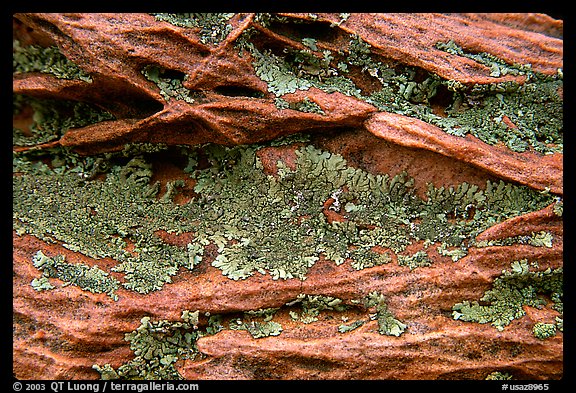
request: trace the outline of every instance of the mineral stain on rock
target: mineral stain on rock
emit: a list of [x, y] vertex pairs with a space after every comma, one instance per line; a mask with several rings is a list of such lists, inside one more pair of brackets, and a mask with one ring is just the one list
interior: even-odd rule
[[15, 14], [13, 20], [13, 267], [13, 374], [20, 379], [558, 379], [563, 377], [563, 88], [562, 21], [538, 14]]

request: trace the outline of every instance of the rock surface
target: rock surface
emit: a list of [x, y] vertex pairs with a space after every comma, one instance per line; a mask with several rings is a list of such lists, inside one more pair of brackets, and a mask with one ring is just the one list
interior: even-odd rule
[[[20, 379], [94, 379], [113, 376], [97, 370], [106, 365], [117, 371], [138, 356], [127, 337], [130, 332], [144, 331], [142, 320], [179, 322], [184, 310], [201, 311], [196, 328], [173, 328], [201, 333], [189, 353], [161, 357], [183, 379], [484, 379], [495, 371], [520, 379], [559, 379], [563, 377], [563, 315], [554, 291], [538, 295], [542, 303], [522, 305], [523, 312], [500, 330], [493, 324], [455, 319], [456, 304], [468, 300], [490, 305], [482, 298], [504, 272], [514, 271], [514, 261], [527, 260], [533, 272], [560, 271], [563, 265], [563, 220], [560, 212], [563, 193], [562, 133], [531, 135], [545, 126], [525, 119], [549, 115], [555, 98], [561, 103], [563, 55], [562, 22], [541, 14], [282, 14], [278, 15], [236, 14], [215, 20], [194, 16], [172, 19], [146, 14], [16, 14], [13, 23], [14, 38], [24, 48], [30, 45], [55, 46], [91, 80], [65, 79], [33, 67], [25, 72], [15, 66], [13, 92], [26, 97], [89, 103], [111, 117], [57, 130], [54, 135], [34, 143], [35, 130], [47, 131], [40, 116], [22, 106], [14, 115], [14, 124], [31, 143], [14, 143], [15, 158], [47, 163], [53, 171], [62, 151], [78, 154], [74, 165], [93, 165], [93, 173], [82, 184], [101, 180], [115, 170], [98, 169], [91, 157], [112, 157], [119, 168], [135, 155], [126, 146], [147, 146], [143, 151], [152, 167], [150, 184], [159, 181], [158, 201], [180, 180], [173, 204], [183, 206], [201, 195], [199, 175], [191, 179], [187, 157], [174, 151], [210, 143], [232, 146], [261, 143], [257, 155], [266, 174], [282, 179], [280, 161], [290, 170], [297, 170], [301, 149], [308, 144], [344, 158], [348, 166], [392, 178], [405, 172], [414, 181], [412, 187], [419, 198], [426, 199], [430, 184], [439, 189], [472, 183], [488, 194], [486, 183], [504, 181], [551, 199], [545, 206], [504, 216], [467, 241], [466, 255], [456, 258], [416, 237], [401, 251], [392, 252], [391, 262], [361, 269], [352, 268], [352, 258], [336, 264], [324, 251], [307, 271], [306, 278], [275, 279], [271, 272], [258, 272], [246, 279], [230, 279], [214, 264], [223, 250], [213, 242], [204, 248], [201, 260], [190, 269], [180, 268], [161, 289], [142, 294], [122, 286], [115, 290], [116, 300], [106, 293], [91, 292], [60, 278], [48, 277], [54, 289], [39, 290], [30, 284], [42, 274], [34, 258], [39, 250], [46, 256], [64, 255], [68, 263], [96, 266], [124, 284], [128, 278], [115, 269], [120, 260], [71, 248], [54, 227], [42, 238], [15, 205], [13, 240], [13, 374]], [[282, 333], [256, 339], [249, 331], [230, 328], [238, 320], [263, 321], [245, 312], [276, 307], [272, 320], [282, 325]], [[494, 134], [457, 133], [470, 123], [443, 123], [480, 107], [490, 108], [488, 99], [501, 100], [500, 110], [484, 114], [486, 130], [496, 126]], [[379, 305], [361, 303], [375, 292], [384, 296], [387, 309], [405, 327], [399, 335], [379, 333]], [[340, 209], [336, 190], [319, 208], [327, 223], [352, 221], [356, 200]], [[304, 321], [305, 309], [296, 300], [300, 294], [340, 299], [345, 308], [332, 307], [315, 313], [315, 321]], [[520, 115], [509, 108], [518, 88], [545, 88], [557, 97], [532, 101]], [[198, 233], [157, 228], [154, 239], [186, 250]], [[146, 245], [131, 242], [138, 228], [123, 229], [122, 223], [111, 221], [115, 231], [108, 239], [124, 238], [126, 253], [139, 254]], [[413, 267], [400, 263], [403, 257], [426, 249], [431, 263]], [[545, 339], [534, 336], [536, 323], [555, 324], [555, 335]], [[215, 178], [239, 164], [235, 158], [213, 173]], [[362, 326], [340, 333], [339, 327], [362, 319]], [[31, 175], [31, 166], [14, 169], [14, 177]], [[379, 101], [373, 92], [388, 93], [388, 87], [395, 94]], [[215, 321], [209, 316], [219, 316], [222, 329], [211, 333]], [[294, 139], [278, 145], [269, 142], [292, 135]], [[459, 219], [456, 210], [442, 213], [450, 220]], [[198, 168], [209, 168], [210, 163], [199, 158]], [[67, 197], [54, 194], [54, 206]], [[297, 139], [304, 132], [308, 140]]]

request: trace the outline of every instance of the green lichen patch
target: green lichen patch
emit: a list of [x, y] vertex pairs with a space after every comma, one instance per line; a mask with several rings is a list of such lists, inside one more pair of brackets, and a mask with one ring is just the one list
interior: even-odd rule
[[562, 217], [563, 213], [563, 201], [561, 198], [557, 198], [557, 200], [553, 207], [553, 211], [557, 216]]
[[[338, 326], [338, 332], [342, 333], [346, 333], [356, 329], [371, 320], [377, 320], [378, 324], [378, 332], [383, 335], [390, 335], [398, 337], [406, 330], [407, 325], [395, 318], [387, 305], [385, 297], [379, 292], [375, 291], [360, 299], [355, 299], [351, 301], [352, 305], [345, 303], [342, 299], [330, 296], [318, 295], [299, 294], [295, 299], [285, 304], [289, 309], [289, 314], [292, 320], [306, 324], [317, 322], [321, 314], [327, 311], [341, 313], [349, 310], [355, 305], [360, 306], [362, 310], [374, 310], [375, 313], [369, 314], [367, 318], [358, 319], [348, 323], [344, 323]], [[348, 322], [348, 317], [342, 315], [342, 322]]]
[[398, 262], [400, 266], [408, 266], [411, 270], [419, 267], [430, 266], [432, 263], [428, 257], [427, 253], [422, 250], [410, 255], [398, 255]]
[[511, 374], [504, 372], [496, 371], [491, 373], [484, 379], [487, 380], [511, 380], [513, 379]]
[[462, 258], [466, 256], [468, 252], [467, 252], [466, 248], [463, 247], [459, 248], [453, 248], [449, 249], [446, 243], [442, 243], [441, 245], [436, 248], [437, 251], [439, 255], [451, 257], [450, 258], [455, 262]]
[[[279, 312], [288, 310], [291, 316], [298, 315], [292, 320], [302, 323], [314, 323], [323, 312], [341, 312], [349, 310], [353, 306], [345, 304], [343, 300], [332, 296], [300, 294], [293, 300], [280, 307], [244, 311], [240, 317], [227, 314], [211, 314], [207, 312], [202, 315], [199, 311], [184, 310], [180, 321], [159, 320], [154, 322], [149, 316], [142, 317], [139, 328], [125, 335], [125, 340], [130, 343], [130, 348], [134, 353], [134, 358], [116, 369], [109, 364], [92, 366], [101, 374], [101, 379], [183, 379], [175, 367], [176, 362], [181, 359], [201, 360], [205, 356], [197, 350], [196, 341], [202, 337], [216, 334], [224, 330], [246, 330], [255, 339], [278, 336], [283, 332], [283, 326], [272, 318]], [[339, 333], [346, 333], [355, 329], [373, 319], [378, 319], [379, 334], [398, 336], [405, 331], [406, 325], [394, 318], [386, 305], [384, 297], [376, 291], [363, 298], [353, 301], [364, 310], [373, 309], [377, 312], [362, 319], [338, 326]]]
[[536, 338], [543, 340], [552, 337], [556, 335], [556, 331], [557, 329], [555, 324], [551, 323], [536, 323], [533, 328], [533, 333]]
[[48, 257], [41, 252], [43, 251], [38, 251], [33, 258], [33, 265], [42, 272], [42, 276], [33, 280], [31, 284], [35, 290], [48, 290], [56, 288], [47, 280], [50, 278], [56, 278], [64, 282], [63, 286], [68, 285], [74, 285], [93, 293], [105, 293], [117, 301], [118, 298], [115, 292], [120, 286], [120, 282], [101, 269], [96, 266], [90, 266], [83, 264], [66, 263], [64, 255], [58, 255], [52, 258]]
[[286, 306], [291, 307], [297, 305], [301, 307], [300, 313], [293, 310], [290, 314], [293, 320], [298, 320], [304, 323], [311, 323], [317, 321], [320, 313], [326, 310], [337, 311], [341, 312], [349, 308], [347, 305], [343, 303], [342, 299], [321, 295], [314, 295], [300, 294], [292, 301], [286, 303]]
[[275, 98], [275, 104], [278, 109], [290, 109], [308, 113], [314, 113], [324, 115], [325, 113], [318, 104], [312, 101], [306, 96], [302, 101], [293, 102], [289, 102], [281, 98]]
[[490, 68], [490, 76], [494, 77], [498, 77], [506, 75], [532, 75], [533, 73], [530, 64], [509, 64], [503, 60], [491, 54], [485, 52], [475, 53], [468, 52], [458, 45], [452, 40], [445, 42], [439, 42], [435, 44], [435, 47], [448, 53], [469, 58]]
[[234, 330], [245, 330], [249, 332], [252, 337], [256, 339], [271, 336], [279, 336], [283, 329], [281, 324], [272, 320], [275, 315], [281, 307], [275, 307], [273, 308], [269, 308], [245, 311], [241, 317], [232, 319], [229, 323], [229, 329]]
[[216, 45], [225, 39], [232, 30], [232, 26], [229, 24], [229, 20], [235, 15], [231, 13], [156, 13], [152, 14], [156, 19], [167, 22], [176, 26], [190, 28], [195, 28], [199, 29], [199, 35], [201, 42], [207, 45]]
[[[133, 331], [125, 334], [125, 338], [134, 354], [134, 358], [115, 369], [109, 364], [100, 365], [96, 364], [92, 368], [100, 373], [102, 379], [152, 379], [183, 379], [174, 364], [180, 359], [202, 360], [206, 356], [198, 350], [196, 343], [200, 338], [216, 334], [224, 330], [247, 330], [254, 339], [277, 336], [282, 333], [284, 327], [278, 322], [272, 320], [278, 312], [288, 311], [291, 316], [297, 315], [293, 320], [299, 323], [314, 323], [323, 312], [344, 312], [355, 306], [345, 304], [343, 300], [332, 296], [300, 294], [293, 300], [279, 307], [244, 311], [240, 317], [236, 317], [232, 314], [212, 314], [208, 312], [201, 314], [199, 310], [194, 311], [184, 310], [179, 321], [164, 320], [154, 321], [148, 316], [142, 318], [138, 327]], [[385, 335], [399, 336], [405, 331], [406, 325], [396, 319], [387, 307], [384, 297], [376, 291], [363, 298], [351, 301], [365, 311], [372, 308], [377, 312], [366, 317], [338, 327], [339, 333], [346, 333], [355, 329], [374, 319], [378, 321], [379, 333]], [[331, 316], [327, 321], [335, 320]], [[347, 321], [348, 316], [341, 319]]]
[[195, 94], [183, 86], [183, 82], [187, 79], [187, 76], [178, 72], [170, 72], [160, 67], [150, 65], [143, 68], [142, 72], [147, 79], [155, 83], [160, 90], [160, 93], [167, 102], [171, 99], [181, 100], [190, 103], [195, 103]]
[[367, 322], [364, 320], [357, 320], [347, 324], [345, 323], [341, 324], [338, 328], [339, 333], [346, 333], [350, 331], [354, 330], [361, 326], [365, 324]]
[[259, 51], [253, 44], [249, 43], [245, 45], [249, 49], [254, 60], [254, 65], [257, 76], [268, 84], [268, 91], [274, 94], [278, 97], [288, 93], [293, 93], [297, 90], [308, 90], [312, 85], [308, 80], [298, 75], [297, 69], [286, 62], [281, 58], [273, 53], [269, 50]]
[[[556, 329], [561, 332], [563, 332], [563, 318], [557, 317], [555, 318], [556, 324]], [[562, 312], [561, 310], [560, 312]]]
[[272, 321], [262, 322], [257, 321], [243, 322], [240, 320], [230, 323], [230, 329], [235, 330], [244, 330], [248, 331], [251, 335], [255, 339], [271, 336], [275, 336], [279, 335], [282, 331], [282, 327], [280, 323]]
[[36, 72], [44, 73], [53, 75], [60, 79], [81, 80], [88, 82], [92, 82], [90, 75], [81, 69], [61, 53], [58, 47], [54, 46], [47, 47], [43, 47], [36, 45], [31, 45], [23, 47], [18, 40], [13, 40], [13, 74]]
[[378, 325], [378, 331], [381, 335], [394, 336], [398, 337], [406, 331], [407, 325], [399, 320], [395, 318], [394, 314], [388, 308], [385, 296], [378, 291], [374, 291], [360, 299], [352, 300], [352, 303], [361, 305], [364, 309], [376, 311], [375, 313], [369, 314], [369, 319], [360, 319], [347, 323], [343, 323], [338, 328], [339, 333], [346, 333], [358, 328], [371, 320], [376, 320]]
[[520, 318], [526, 314], [522, 306], [542, 307], [547, 304], [542, 295], [546, 295], [555, 300], [556, 304], [562, 304], [563, 290], [563, 268], [553, 269], [549, 268], [543, 271], [531, 271], [527, 260], [514, 261], [511, 266], [512, 271], [503, 271], [502, 275], [495, 279], [491, 289], [484, 294], [480, 301], [464, 301], [453, 306], [453, 318], [458, 320], [481, 323], [490, 323], [499, 330], [503, 330], [512, 320]]
[[[412, 269], [430, 266], [429, 245], [437, 243], [442, 251], [456, 261], [475, 245], [474, 238], [490, 226], [509, 218], [545, 207], [554, 200], [552, 195], [539, 193], [523, 186], [488, 182], [484, 190], [466, 183], [448, 188], [429, 187], [426, 198], [420, 198], [414, 191], [413, 180], [404, 173], [395, 176], [375, 175], [349, 166], [342, 156], [317, 149], [310, 144], [296, 150], [296, 167], [292, 169], [278, 161], [277, 176], [266, 175], [256, 153], [262, 145], [230, 147], [206, 145], [192, 149], [180, 149], [189, 159], [184, 172], [195, 180], [195, 195], [183, 206], [173, 202], [183, 182], [170, 182], [163, 197], [158, 197], [159, 183], [151, 184], [153, 168], [147, 157], [154, 153], [138, 155], [130, 159], [124, 152], [96, 157], [80, 157], [64, 152], [51, 151], [52, 165], [41, 163], [33, 153], [15, 155], [14, 166], [20, 175], [14, 177], [14, 228], [18, 234], [29, 233], [49, 242], [61, 242], [65, 247], [94, 258], [110, 257], [119, 262], [112, 270], [124, 274], [123, 287], [142, 293], [160, 289], [181, 269], [192, 269], [203, 260], [206, 246], [214, 244], [218, 252], [211, 263], [231, 279], [245, 279], [256, 273], [271, 275], [273, 279], [305, 279], [308, 271], [322, 256], [339, 264], [347, 262], [355, 269], [373, 268], [390, 262], [392, 252], [397, 255], [399, 263]], [[185, 246], [166, 245], [158, 235], [158, 231], [193, 234], [194, 238]], [[328, 222], [325, 213], [327, 200], [333, 201], [329, 208], [344, 216], [345, 222]], [[416, 242], [428, 244], [424, 249], [405, 254], [406, 247]], [[529, 239], [548, 245], [550, 238], [538, 235]], [[129, 253], [128, 243], [135, 247]]]
[[[338, 92], [365, 101], [384, 111], [414, 117], [439, 127], [450, 135], [461, 136], [471, 134], [490, 145], [502, 145], [516, 152], [521, 152], [531, 149], [544, 154], [563, 152], [563, 105], [561, 93], [563, 86], [562, 74], [547, 76], [532, 71], [529, 65], [510, 64], [487, 53], [470, 54], [464, 51], [453, 42], [436, 44], [436, 48], [470, 58], [490, 68], [491, 76], [514, 75], [526, 75], [527, 81], [522, 85], [511, 82], [496, 82], [492, 84], [466, 86], [459, 82], [445, 79], [416, 67], [402, 66], [390, 67], [386, 60], [377, 56], [370, 45], [355, 35], [351, 35], [348, 48], [339, 51], [321, 50], [318, 40], [307, 37], [300, 40], [307, 48], [303, 50], [288, 48], [281, 53], [256, 47], [253, 42], [254, 32], [237, 43], [238, 47], [251, 53], [256, 75], [267, 83], [269, 91], [278, 98], [285, 94], [314, 87], [329, 93]], [[361, 82], [358, 77], [366, 79]]]
[[134, 379], [155, 380], [164, 379], [175, 380], [183, 378], [173, 365], [179, 359], [193, 359], [201, 355], [196, 348], [196, 341], [201, 335], [198, 325], [199, 311], [191, 312], [186, 310], [182, 313], [181, 321], [169, 321], [165, 320], [153, 321], [148, 316], [141, 318], [141, 324], [135, 331], [125, 334], [125, 340], [130, 342], [130, 349], [134, 352], [135, 358], [115, 369], [108, 364], [102, 366], [94, 365], [94, 369], [100, 372], [102, 379]]
[[472, 59], [490, 68], [490, 76], [497, 77], [508, 75], [526, 75], [526, 82], [521, 85], [506, 82], [487, 85], [478, 85], [471, 88], [457, 87], [453, 84], [450, 88], [456, 91], [454, 103], [448, 113], [450, 122], [459, 126], [455, 129], [446, 120], [438, 119], [432, 123], [439, 125], [448, 132], [458, 135], [470, 133], [488, 144], [503, 143], [513, 151], [522, 152], [530, 147], [541, 153], [563, 152], [563, 102], [559, 92], [563, 87], [562, 72], [554, 76], [547, 76], [534, 72], [529, 64], [510, 64], [488, 53], [468, 53], [453, 42], [444, 43], [437, 43], [435, 48]]
[[107, 112], [86, 103], [73, 101], [59, 100], [43, 99], [22, 95], [14, 95], [13, 100], [14, 116], [26, 107], [32, 108], [32, 122], [26, 131], [13, 126], [13, 144], [17, 146], [31, 146], [59, 139], [66, 132], [72, 128], [78, 128], [103, 121], [114, 119], [114, 116]]
[[549, 232], [545, 231], [541, 231], [530, 235], [521, 235], [510, 237], [503, 239], [498, 239], [482, 241], [475, 242], [476, 247], [501, 246], [519, 244], [526, 244], [531, 245], [537, 247], [544, 247], [551, 248], [553, 243], [554, 236]]
[[36, 290], [38, 291], [49, 290], [56, 288], [55, 286], [50, 283], [47, 277], [43, 276], [39, 277], [41, 278], [34, 278], [32, 282], [31, 281], [31, 286]]
[[[169, 200], [155, 200], [159, 189], [158, 184], [148, 185], [152, 174], [149, 164], [137, 156], [122, 166], [112, 165], [104, 180], [93, 179], [88, 180], [90, 169], [78, 167], [57, 172], [52, 171], [46, 166], [33, 172], [14, 177], [14, 227], [17, 233], [31, 233], [47, 242], [60, 242], [65, 247], [96, 259], [110, 257], [120, 263], [111, 270], [125, 274], [124, 287], [142, 293], [160, 289], [181, 268], [192, 269], [197, 260], [198, 250], [193, 247], [181, 247], [165, 244], [155, 233], [159, 230], [171, 231], [192, 230], [194, 224], [185, 220], [189, 206], [179, 207]], [[135, 247], [128, 252], [128, 242]]]

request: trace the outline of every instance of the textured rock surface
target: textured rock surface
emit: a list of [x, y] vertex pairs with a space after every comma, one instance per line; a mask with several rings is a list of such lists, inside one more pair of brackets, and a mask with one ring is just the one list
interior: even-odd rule
[[[210, 142], [230, 146], [268, 142], [284, 136], [306, 133], [308, 139], [262, 146], [256, 153], [264, 172], [281, 179], [282, 166], [297, 171], [301, 149], [308, 144], [343, 157], [349, 166], [376, 175], [408, 175], [419, 198], [427, 199], [429, 184], [447, 189], [467, 182], [486, 192], [486, 184], [502, 180], [532, 190], [534, 198], [550, 197], [545, 205], [501, 216], [466, 242], [466, 254], [456, 259], [441, 252], [441, 241], [413, 238], [401, 251], [376, 243], [392, 255], [391, 262], [361, 269], [352, 268], [350, 257], [339, 265], [322, 252], [302, 279], [277, 279], [268, 271], [234, 281], [213, 265], [222, 251], [216, 241], [204, 246], [201, 260], [188, 269], [181, 267], [161, 289], [141, 294], [121, 285], [115, 292], [117, 300], [105, 293], [94, 293], [50, 275], [54, 289], [41, 290], [30, 284], [42, 274], [34, 258], [39, 250], [48, 257], [64, 255], [68, 263], [96, 266], [124, 284], [128, 278], [113, 268], [121, 262], [112, 256], [95, 256], [59, 233], [56, 225], [38, 236], [15, 201], [13, 248], [13, 374], [20, 379], [93, 379], [110, 376], [92, 367], [107, 365], [116, 370], [136, 357], [126, 335], [137, 330], [146, 316], [152, 321], [181, 321], [183, 310], [200, 310], [197, 332], [193, 356], [161, 357], [184, 379], [484, 379], [493, 372], [507, 373], [515, 379], [560, 379], [563, 375], [563, 331], [543, 340], [532, 333], [535, 323], [556, 323], [563, 315], [553, 291], [543, 293], [541, 304], [522, 305], [523, 312], [500, 330], [491, 324], [455, 319], [455, 305], [465, 300], [478, 301], [515, 262], [526, 259], [534, 272], [557, 271], [563, 266], [563, 224], [560, 209], [563, 195], [562, 130], [553, 135], [520, 136], [523, 146], [500, 138], [488, 144], [484, 135], [457, 134], [461, 126], [441, 122], [456, 113], [475, 110], [494, 97], [504, 103], [497, 112], [486, 112], [486, 128], [501, 123], [504, 135], [545, 126], [521, 123], [538, 117], [538, 107], [548, 108], [553, 99], [543, 98], [522, 106], [524, 114], [508, 108], [518, 86], [542, 86], [546, 83], [560, 83], [563, 64], [562, 22], [540, 14], [439, 15], [435, 14], [285, 14], [274, 17], [240, 13], [215, 22], [185, 26], [193, 17], [169, 21], [147, 14], [17, 14], [13, 22], [14, 38], [22, 45], [54, 46], [92, 80], [64, 79], [49, 72], [14, 70], [13, 93], [33, 98], [87, 102], [111, 117], [55, 131], [55, 136], [29, 143], [14, 142], [15, 160], [42, 161], [52, 168], [73, 168], [61, 151], [73, 154], [84, 180], [80, 187], [116, 172], [85, 160], [104, 157], [120, 169], [131, 157], [144, 154], [152, 167], [148, 183], [160, 182], [156, 201], [169, 194], [174, 181], [183, 180], [171, 201], [181, 207], [202, 195], [200, 175], [190, 178], [188, 156], [177, 151]], [[282, 325], [281, 334], [255, 339], [249, 331], [232, 329], [238, 318], [250, 319], [246, 311], [278, 307], [272, 319]], [[338, 197], [347, 193], [348, 184], [327, 194], [318, 210], [328, 223], [352, 221], [356, 200], [340, 209]], [[374, 291], [384, 296], [388, 310], [406, 327], [399, 336], [379, 333], [376, 306], [361, 303]], [[294, 301], [301, 294], [339, 298], [348, 308], [321, 310], [314, 321], [303, 322], [304, 311]], [[125, 241], [125, 255], [144, 254], [136, 226], [128, 228], [112, 218], [109, 248], [116, 239]], [[153, 238], [181, 250], [194, 243], [195, 230], [175, 231], [158, 226]], [[23, 105], [14, 113], [14, 125], [26, 138], [34, 137], [34, 123], [44, 132], [40, 117]], [[415, 267], [400, 263], [402, 258], [426, 249], [430, 263]], [[226, 160], [212, 178], [218, 178], [238, 164], [239, 158]], [[285, 53], [285, 61], [263, 72], [258, 55], [273, 63]], [[467, 55], [458, 55], [437, 45], [451, 41]], [[31, 175], [31, 166], [15, 166], [15, 177]], [[340, 333], [339, 326], [363, 319], [363, 325]], [[395, 94], [379, 102], [372, 93], [388, 89]], [[221, 316], [222, 331], [210, 332], [215, 314]], [[441, 213], [450, 220], [461, 219], [455, 208]], [[336, 84], [335, 71], [355, 86]], [[102, 214], [88, 201], [84, 207], [98, 218]], [[470, 221], [477, 206], [468, 205], [464, 219]], [[162, 77], [171, 78], [171, 91], [162, 88]], [[126, 147], [140, 145], [149, 149], [131, 153]], [[562, 86], [550, 89], [561, 103]], [[426, 217], [405, 224], [413, 230]], [[67, 198], [55, 192], [53, 206]], [[294, 69], [279, 73], [288, 61]], [[199, 157], [199, 170], [210, 166]], [[286, 76], [285, 87], [273, 84]], [[288, 88], [291, 81], [302, 88]]]

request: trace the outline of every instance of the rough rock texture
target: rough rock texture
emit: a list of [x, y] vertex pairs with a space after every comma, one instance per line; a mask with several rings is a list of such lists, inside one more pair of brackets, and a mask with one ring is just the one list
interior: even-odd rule
[[[14, 143], [14, 156], [58, 168], [55, 159], [62, 151], [80, 154], [74, 164], [96, 157], [114, 158], [118, 169], [136, 154], [125, 147], [140, 145], [152, 168], [149, 183], [159, 182], [158, 200], [169, 193], [174, 181], [183, 180], [172, 202], [181, 207], [201, 195], [199, 177], [190, 178], [187, 157], [170, 151], [211, 143], [229, 146], [271, 142], [285, 136], [306, 133], [309, 139], [262, 146], [257, 153], [264, 172], [281, 179], [281, 165], [297, 171], [298, 155], [306, 144], [342, 156], [350, 167], [392, 178], [405, 172], [412, 179], [415, 194], [425, 199], [430, 183], [437, 188], [471, 184], [483, 189], [502, 180], [533, 191], [534, 198], [550, 197], [545, 205], [504, 215], [467, 242], [466, 254], [456, 259], [437, 250], [441, 242], [415, 238], [388, 263], [360, 269], [352, 268], [350, 257], [338, 265], [323, 252], [306, 273], [306, 278], [275, 279], [272, 274], [259, 274], [233, 281], [213, 264], [221, 251], [213, 241], [203, 249], [203, 258], [189, 270], [181, 267], [161, 289], [141, 294], [122, 286], [115, 291], [117, 298], [62, 283], [74, 281], [48, 277], [55, 289], [39, 290], [30, 284], [41, 275], [34, 258], [39, 250], [48, 257], [64, 255], [68, 263], [96, 265], [124, 284], [127, 278], [114, 268], [120, 261], [69, 247], [55, 229], [44, 238], [29, 227], [15, 227], [13, 238], [13, 373], [19, 379], [94, 379], [111, 376], [92, 367], [107, 365], [116, 370], [137, 356], [125, 335], [137, 330], [145, 316], [152, 321], [180, 322], [183, 310], [200, 310], [194, 356], [161, 357], [184, 379], [484, 379], [495, 371], [519, 379], [560, 379], [563, 375], [563, 334], [557, 320], [564, 318], [554, 291], [543, 291], [541, 304], [523, 304], [523, 312], [499, 330], [491, 324], [455, 319], [456, 304], [466, 300], [490, 304], [483, 296], [515, 261], [527, 260], [533, 272], [562, 271], [563, 229], [561, 210], [563, 191], [563, 157], [560, 136], [518, 136], [527, 143], [515, 149], [502, 136], [545, 126], [520, 123], [554, 99], [534, 100], [534, 113], [505, 111], [486, 113], [486, 129], [497, 123], [502, 126], [495, 142], [487, 143], [483, 135], [457, 135], [461, 125], [447, 125], [441, 120], [482, 107], [481, 100], [514, 98], [514, 88], [560, 82], [563, 63], [562, 21], [538, 14], [284, 14], [272, 16], [237, 14], [209, 23], [197, 15], [174, 22], [147, 14], [16, 14], [13, 23], [14, 38], [22, 45], [54, 46], [91, 79], [65, 79], [39, 69], [14, 70], [14, 95], [89, 103], [111, 117], [55, 131], [55, 136], [35, 143]], [[255, 339], [249, 331], [230, 328], [246, 311], [277, 307], [272, 320], [282, 325], [282, 333]], [[293, 302], [301, 293], [340, 299], [348, 308], [322, 310], [312, 322], [293, 317], [306, 314]], [[399, 335], [379, 333], [378, 305], [361, 303], [374, 291], [384, 296], [387, 309], [406, 327]], [[340, 208], [336, 190], [318, 207], [328, 223], [352, 221], [354, 199], [346, 210]], [[164, 243], [185, 249], [197, 237], [193, 230], [180, 233], [158, 227], [153, 234]], [[30, 138], [42, 120], [24, 105], [14, 115], [14, 127]], [[137, 256], [146, 245], [134, 244], [121, 223], [112, 220], [112, 238], [125, 238], [125, 251]], [[400, 263], [403, 257], [426, 249], [431, 263], [413, 266]], [[543, 322], [556, 325], [555, 335], [544, 339], [535, 336], [534, 325]], [[95, 167], [87, 182], [100, 181], [112, 171]], [[223, 330], [211, 333], [209, 315], [221, 315]], [[354, 330], [339, 332], [338, 326], [361, 319], [366, 322]], [[458, 55], [437, 45], [452, 41], [467, 55]], [[337, 86], [335, 76], [347, 76], [357, 90]], [[267, 69], [258, 62], [259, 56], [272, 63], [288, 52], [285, 61]], [[394, 95], [378, 102], [371, 94], [389, 88]], [[24, 216], [15, 203], [14, 222], [27, 226]], [[15, 169], [15, 177], [31, 175], [31, 166]], [[239, 163], [230, 158], [213, 178]], [[274, 85], [283, 78], [299, 88]], [[436, 117], [425, 117], [419, 109], [426, 106]], [[562, 86], [550, 90], [561, 102]], [[459, 213], [446, 210], [443, 215], [456, 220]], [[162, 77], [173, 81], [163, 90]], [[286, 73], [282, 67], [289, 62], [294, 69]], [[54, 206], [65, 196], [54, 194]], [[199, 169], [210, 166], [200, 158]], [[394, 247], [375, 244], [389, 251]]]

